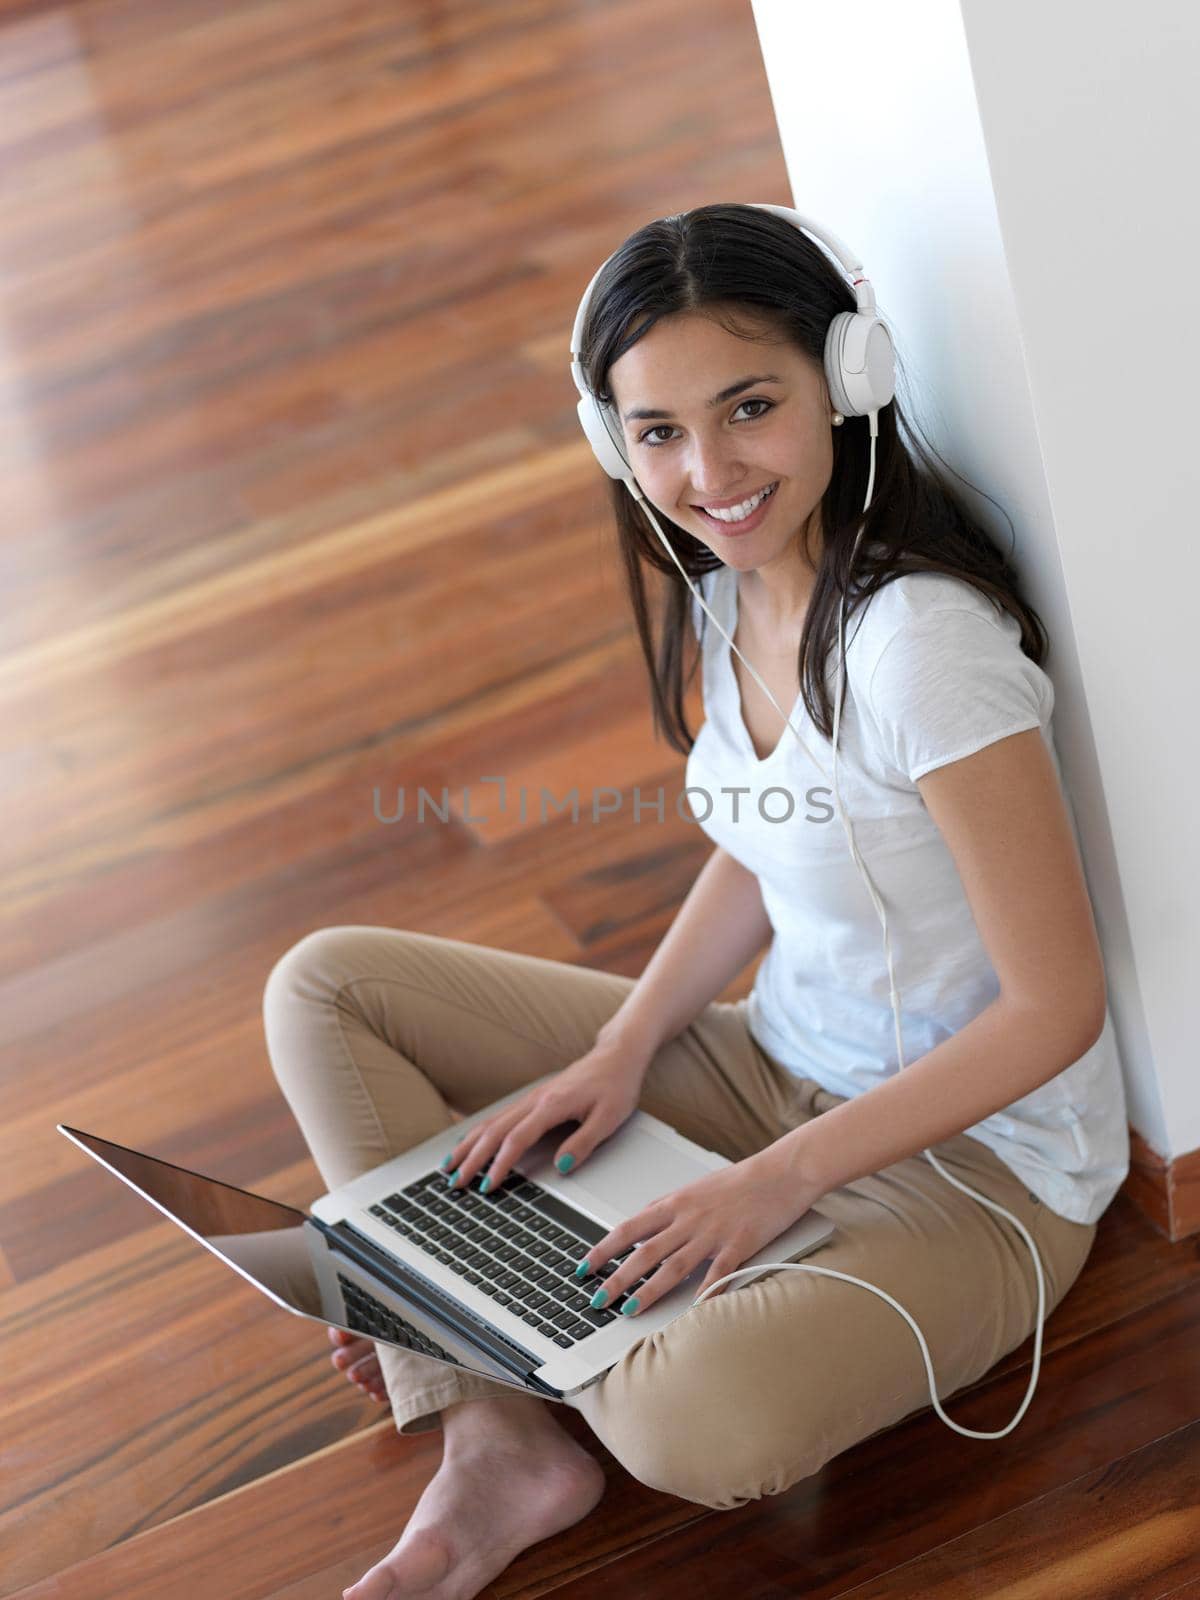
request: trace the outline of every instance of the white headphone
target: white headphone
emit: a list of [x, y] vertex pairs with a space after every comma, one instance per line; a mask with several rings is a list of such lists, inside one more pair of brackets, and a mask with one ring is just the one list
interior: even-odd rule
[[[824, 350], [824, 371], [833, 405], [844, 415], [869, 417], [870, 462], [864, 512], [870, 507], [874, 482], [878, 413], [894, 396], [894, 345], [887, 327], [876, 314], [874, 292], [856, 257], [834, 236], [789, 207], [757, 203], [751, 207], [769, 212], [825, 244], [845, 269], [854, 290], [857, 310], [835, 314], [827, 331]], [[823, 776], [829, 776], [765, 684], [716, 619], [662, 531], [626, 457], [620, 420], [615, 408], [599, 399], [588, 387], [581, 359], [581, 339], [594, 287], [610, 256], [593, 275], [579, 304], [571, 334], [570, 371], [580, 397], [577, 408], [580, 423], [600, 465], [612, 479], [623, 481], [642, 509], [698, 603], [747, 668]], [[1033, 1256], [1038, 1286], [1038, 1315], [1031, 1379], [1020, 1407], [1006, 1428], [991, 1432], [968, 1429], [948, 1418], [940, 1404], [926, 1340], [909, 1312], [884, 1290], [850, 1275], [806, 1263], [767, 1263], [772, 1267], [817, 1273], [860, 1285], [890, 1303], [913, 1328], [924, 1359], [933, 1407], [947, 1425], [968, 1438], [1001, 1439], [1016, 1427], [1031, 1402], [1039, 1374], [1045, 1306], [1044, 1276], [1036, 1246], [1024, 1225], [1004, 1207], [964, 1185], [943, 1167], [931, 1150], [924, 1151], [926, 1158], [950, 1184], [1011, 1221], [1023, 1236]], [[839, 675], [833, 722], [832, 789], [851, 852], [882, 925], [892, 1003], [899, 1071], [905, 1067], [899, 1011], [886, 913], [857, 848], [837, 783], [837, 752], [845, 678], [844, 630], [846, 598], [843, 594], [839, 615]], [[725, 1275], [711, 1284], [705, 1294], [743, 1274], [763, 1271], [761, 1263]], [[850, 571], [866, 525], [864, 519], [851, 554]]]

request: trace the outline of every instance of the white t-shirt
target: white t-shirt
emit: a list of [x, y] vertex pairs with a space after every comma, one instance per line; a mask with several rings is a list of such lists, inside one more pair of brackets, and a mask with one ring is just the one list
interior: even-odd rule
[[[1048, 677], [1020, 649], [1020, 625], [970, 584], [941, 574], [914, 573], [892, 580], [846, 622], [847, 678], [838, 742], [838, 788], [862, 858], [887, 912], [906, 1066], [961, 1029], [999, 995], [999, 981], [978, 933], [954, 861], [916, 786], [917, 778], [1016, 732], [1039, 727], [1062, 783], [1051, 731], [1054, 690]], [[759, 761], [742, 718], [730, 647], [692, 598], [693, 624], [704, 624], [703, 687], [705, 719], [687, 763], [688, 806], [707, 835], [757, 876], [774, 934], [748, 1001], [750, 1032], [776, 1062], [838, 1095], [853, 1097], [899, 1070], [882, 928], [832, 801], [832, 744], [816, 729], [799, 695], [787, 715], [825, 771], [821, 773], [786, 726], [776, 749]], [[1109, 1013], [1102, 1033], [1088, 1052], [1041, 1087], [964, 1131], [993, 1150], [1048, 1206], [1069, 1220], [1090, 1224], [1100, 1217], [1130, 1170], [1123, 1078]], [[701, 579], [701, 593], [731, 638], [737, 623], [737, 573], [724, 565]], [[837, 681], [836, 651], [827, 666], [832, 707]]]

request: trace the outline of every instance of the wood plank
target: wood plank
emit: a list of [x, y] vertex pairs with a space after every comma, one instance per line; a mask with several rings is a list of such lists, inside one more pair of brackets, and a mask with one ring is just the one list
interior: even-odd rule
[[[28, 1165], [48, 1166], [47, 1152], [62, 1166], [61, 1175], [28, 1186], [0, 1207], [0, 1234], [16, 1281], [24, 1283], [117, 1240], [142, 1232], [157, 1213], [38, 1116]], [[70, 1124], [243, 1187], [258, 1188], [261, 1173], [302, 1160], [307, 1153], [290, 1112], [276, 1086], [263, 1084], [257, 1097], [245, 1100], [233, 1095], [143, 1142], [137, 1132], [137, 1106], [124, 1110], [116, 1100], [102, 1116]]]
[[574, 737], [559, 744], [551, 751], [531, 753], [525, 760], [509, 761], [502, 783], [470, 786], [452, 796], [453, 809], [467, 831], [481, 843], [494, 844], [524, 830], [536, 830], [561, 810], [574, 826], [597, 828], [626, 810], [634, 826], [652, 829], [659, 817], [659, 801], [663, 818], [681, 791], [659, 795], [660, 786], [649, 781], [663, 764], [663, 744], [655, 737], [644, 704], [600, 732]]
[[[923, 1600], [956, 1600], [967, 1592], [976, 1600], [1037, 1600], [1052, 1595], [1057, 1600], [1161, 1600], [1182, 1577], [1200, 1581], [1200, 1424], [1194, 1423], [1085, 1475], [1076, 1481], [872, 1581], [845, 1591], [839, 1600], [889, 1600], [898, 1594], [921, 1596]], [[1063, 1532], [1068, 1528], [1071, 1536], [1064, 1549]]]
[[[378, 1409], [332, 1369], [324, 1326], [280, 1308], [165, 1220], [92, 1250], [85, 1256], [5, 1292], [0, 1336], [5, 1472], [0, 1478], [0, 1529], [5, 1593], [115, 1544], [378, 1420]], [[268, 1179], [261, 1191], [289, 1201], [311, 1185], [306, 1162]]]
[[[299, 1600], [336, 1595], [392, 1546], [441, 1457], [438, 1433], [402, 1438], [383, 1422], [197, 1509], [15, 1592], [16, 1600], [91, 1600], [100, 1595], [121, 1595], [123, 1600], [156, 1600], [186, 1572], [188, 1600]], [[527, 1552], [487, 1590], [495, 1598], [550, 1593], [564, 1576], [587, 1564], [602, 1567], [615, 1553], [679, 1520], [679, 1502], [636, 1485], [593, 1440], [590, 1445], [610, 1475], [601, 1517], [592, 1515], [559, 1539], [544, 1541]], [[592, 1439], [586, 1426], [572, 1412], [568, 1426], [576, 1437]]]

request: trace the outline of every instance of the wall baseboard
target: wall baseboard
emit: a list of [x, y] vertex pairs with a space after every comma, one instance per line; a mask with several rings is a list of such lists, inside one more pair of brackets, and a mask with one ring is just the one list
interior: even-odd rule
[[1130, 1171], [1120, 1192], [1127, 1195], [1157, 1230], [1174, 1243], [1200, 1232], [1200, 1150], [1192, 1151], [1174, 1160], [1169, 1160], [1159, 1155], [1134, 1129], [1130, 1128]]

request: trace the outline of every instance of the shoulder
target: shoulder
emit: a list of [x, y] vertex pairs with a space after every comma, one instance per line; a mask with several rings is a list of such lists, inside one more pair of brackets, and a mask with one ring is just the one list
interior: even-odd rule
[[915, 572], [894, 578], [874, 593], [847, 623], [847, 670], [864, 690], [871, 682], [883, 656], [896, 641], [906, 639], [916, 647], [944, 651], [960, 650], [974, 637], [988, 637], [982, 630], [989, 627], [1010, 638], [1019, 650], [1020, 626], [1013, 617], [967, 580], [937, 572]]
[[870, 638], [885, 642], [902, 627], [923, 624], [949, 611], [964, 609], [999, 622], [1004, 614], [989, 597], [966, 579], [938, 572], [921, 571], [904, 573], [886, 583], [868, 599], [861, 613], [864, 633]]

